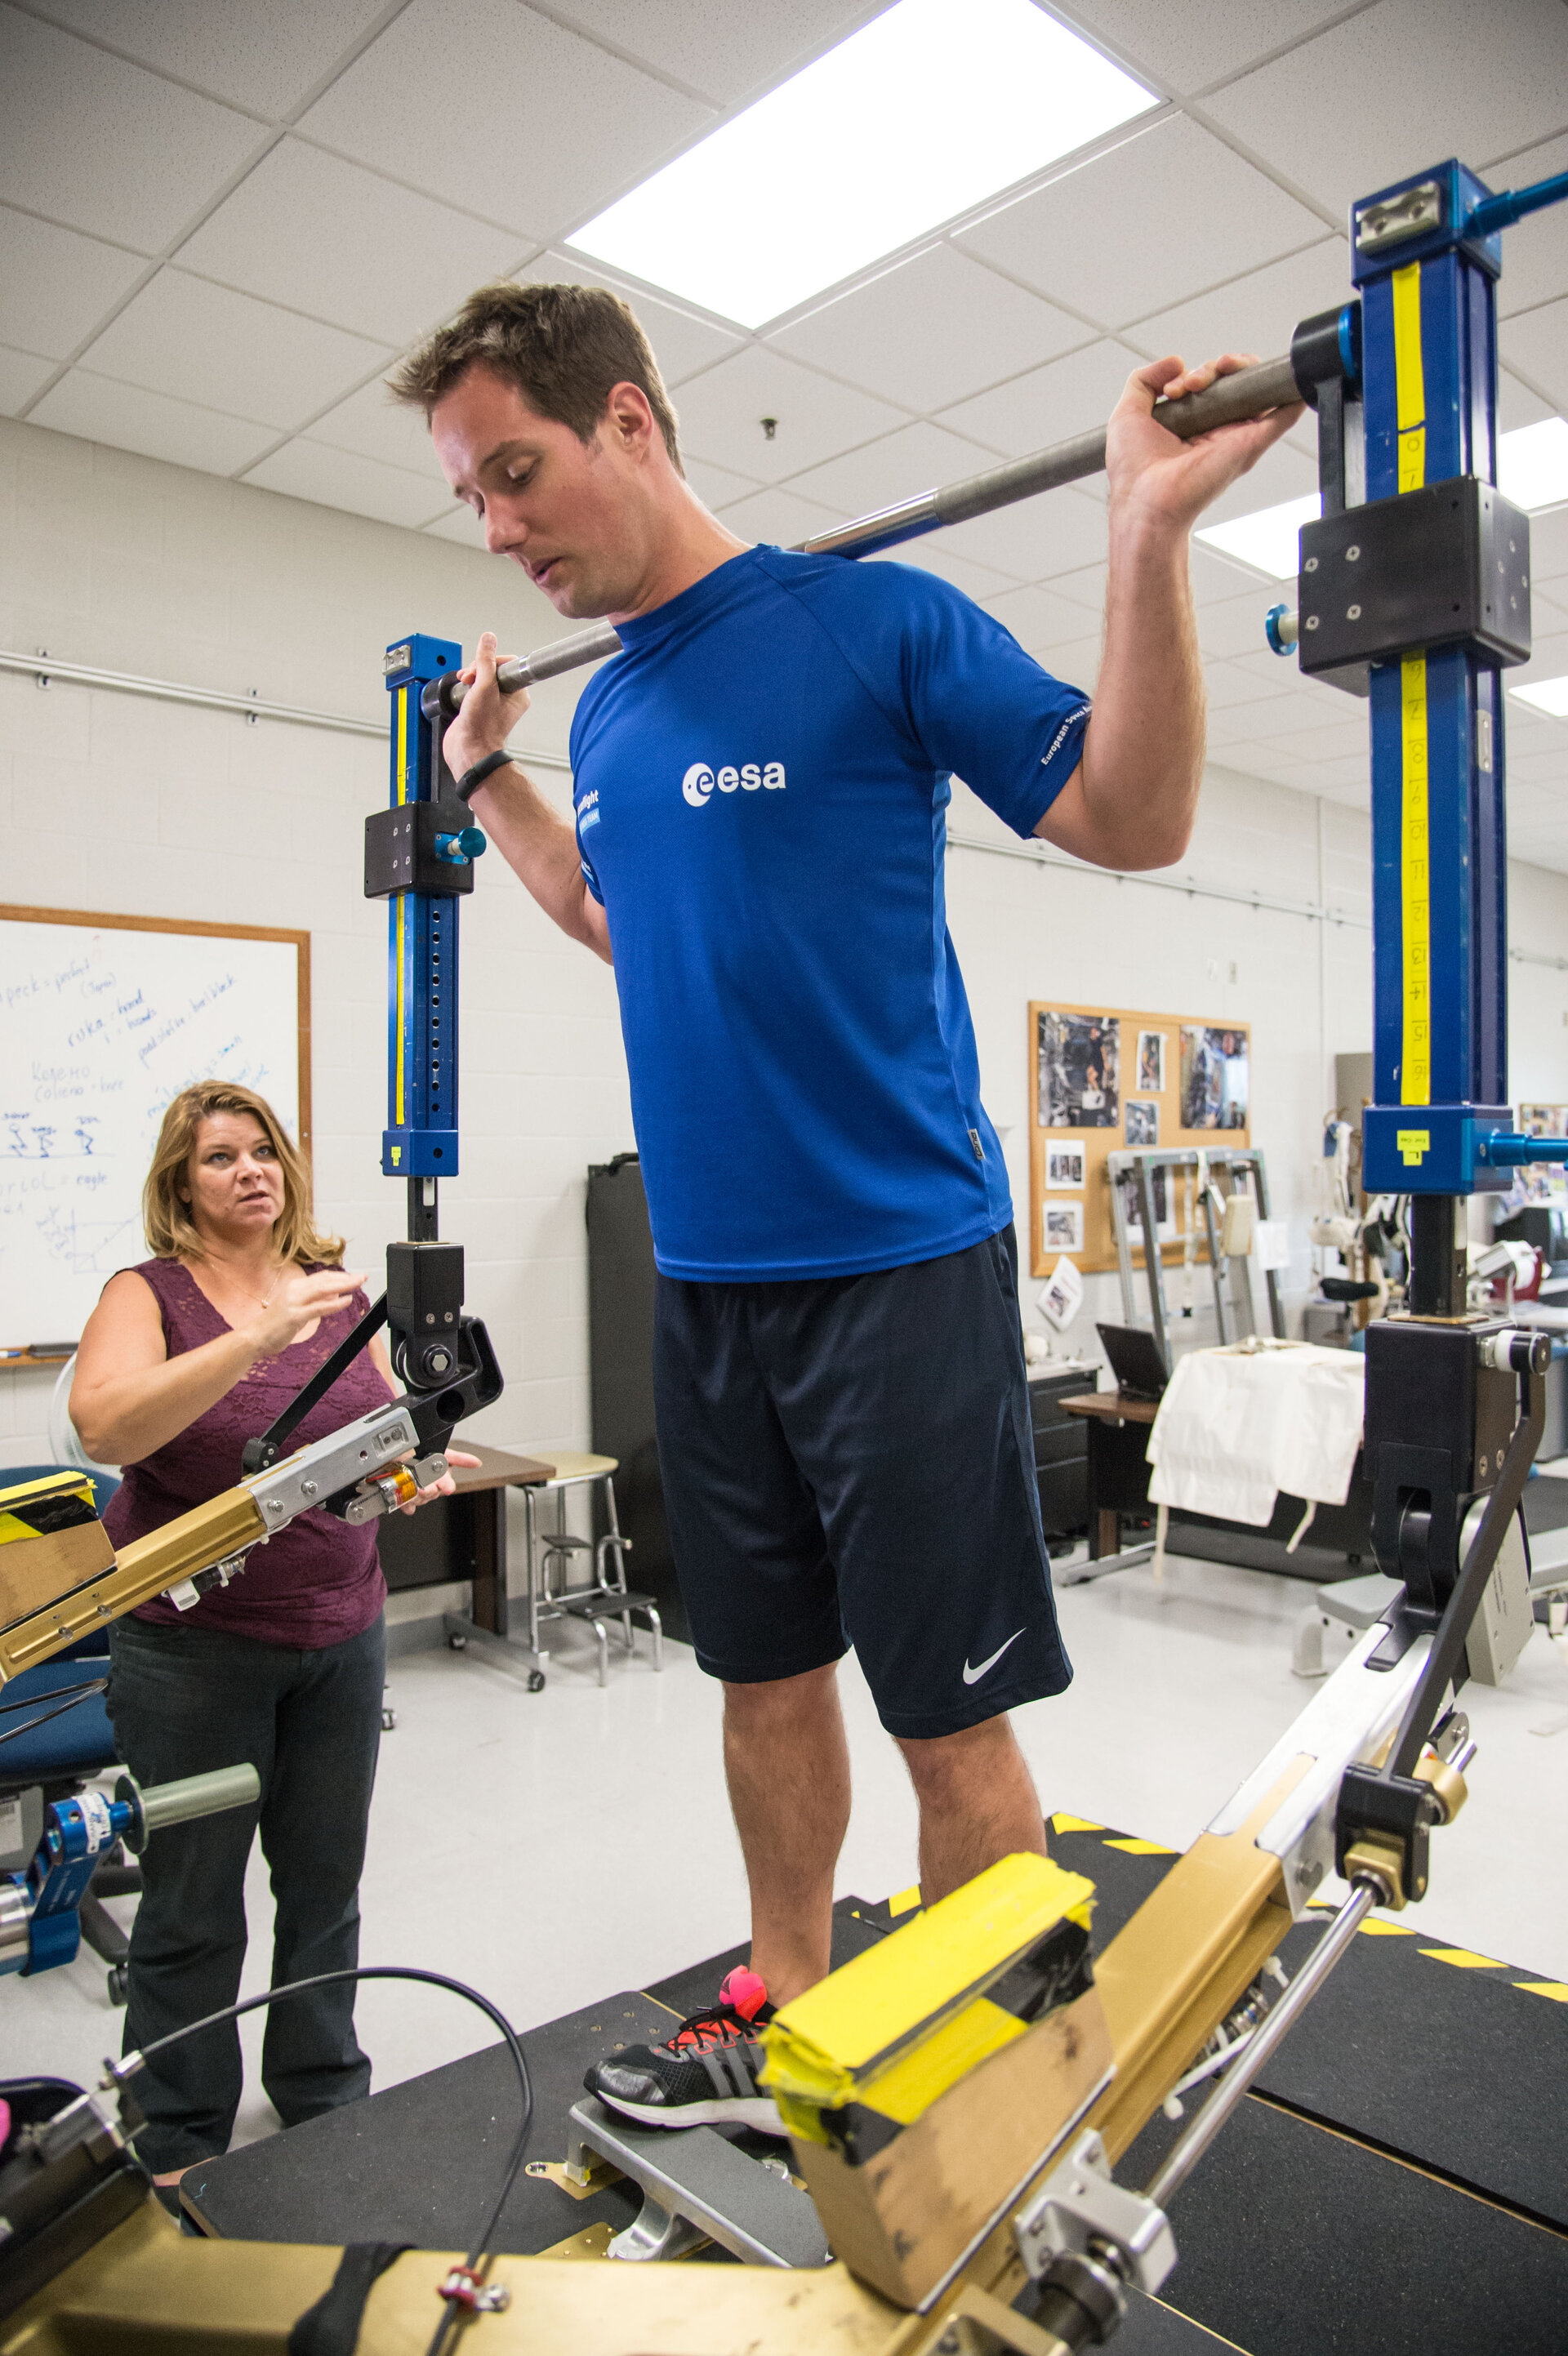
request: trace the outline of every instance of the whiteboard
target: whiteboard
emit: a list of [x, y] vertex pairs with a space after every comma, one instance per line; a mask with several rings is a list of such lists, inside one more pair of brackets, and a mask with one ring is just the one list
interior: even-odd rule
[[0, 912], [0, 1346], [77, 1340], [108, 1276], [148, 1257], [141, 1222], [141, 1196], [165, 1108], [183, 1087], [211, 1076], [242, 1082], [266, 1096], [292, 1137], [300, 1140], [302, 1061], [308, 1130], [308, 936], [70, 915], [53, 921], [42, 912]]

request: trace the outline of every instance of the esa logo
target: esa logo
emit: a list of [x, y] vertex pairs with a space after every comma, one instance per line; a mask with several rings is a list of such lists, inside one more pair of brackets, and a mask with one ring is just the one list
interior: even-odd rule
[[705, 762], [697, 762], [688, 768], [681, 785], [684, 799], [694, 808], [705, 807], [715, 790], [725, 795], [740, 790], [751, 793], [759, 789], [782, 790], [786, 787], [785, 766], [778, 762], [723, 766], [716, 771]]

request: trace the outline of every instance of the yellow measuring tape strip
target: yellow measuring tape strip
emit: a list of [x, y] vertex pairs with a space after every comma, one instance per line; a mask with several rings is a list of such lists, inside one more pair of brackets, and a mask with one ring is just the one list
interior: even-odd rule
[[[1431, 1102], [1431, 909], [1427, 667], [1424, 655], [1402, 662], [1402, 1103], [1421, 1105]], [[1421, 264], [1412, 263], [1393, 273], [1392, 290], [1398, 439], [1398, 489], [1402, 495], [1425, 484], [1425, 405], [1422, 336]]]
[[1393, 272], [1392, 291], [1399, 448], [1398, 489], [1402, 493], [1423, 487], [1425, 477], [1425, 408], [1421, 314], [1421, 265], [1415, 262]]
[[[405, 959], [404, 922], [405, 896], [400, 894], [396, 901], [396, 1009], [397, 1040], [395, 1073], [395, 1127], [404, 1126], [405, 1048], [404, 981]], [[397, 798], [400, 806], [407, 801], [407, 687], [397, 692]]]
[[1402, 916], [1403, 989], [1403, 1038], [1400, 1098], [1404, 1105], [1431, 1103], [1431, 943], [1427, 675], [1426, 657], [1417, 656], [1402, 662]]

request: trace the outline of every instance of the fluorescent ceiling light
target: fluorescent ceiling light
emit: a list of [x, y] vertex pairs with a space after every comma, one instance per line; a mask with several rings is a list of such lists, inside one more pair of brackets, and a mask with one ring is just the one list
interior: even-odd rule
[[575, 250], [755, 328], [1160, 102], [1157, 98], [1029, 0], [901, 0], [895, 5], [607, 209], [567, 241]]
[[1552, 716], [1568, 717], [1568, 675], [1511, 689], [1511, 693], [1519, 700]]
[[1515, 505], [1530, 513], [1568, 502], [1568, 423], [1555, 415], [1535, 424], [1501, 435], [1498, 442], [1498, 487]]
[[[1298, 534], [1302, 525], [1321, 514], [1319, 497], [1316, 493], [1196, 531], [1195, 538], [1255, 572], [1277, 580], [1295, 579], [1299, 562]], [[1530, 513], [1568, 502], [1568, 423], [1557, 416], [1498, 437], [1499, 487], [1514, 504]], [[1516, 691], [1533, 700], [1535, 691]], [[1543, 704], [1542, 708], [1557, 711], [1560, 706]]]
[[1298, 535], [1302, 524], [1318, 518], [1322, 509], [1319, 494], [1314, 493], [1236, 519], [1197, 530], [1195, 538], [1254, 572], [1276, 580], [1295, 579], [1298, 573], [1299, 555]]

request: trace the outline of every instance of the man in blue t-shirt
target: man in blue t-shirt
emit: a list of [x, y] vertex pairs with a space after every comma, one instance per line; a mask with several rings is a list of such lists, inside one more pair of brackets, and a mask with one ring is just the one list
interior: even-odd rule
[[[746, 546], [705, 510], [683, 479], [674, 417], [643, 335], [625, 304], [601, 289], [505, 284], [483, 290], [398, 371], [393, 391], [425, 412], [449, 483], [563, 616], [613, 619], [624, 649], [587, 682], [573, 724], [574, 830], [501, 751], [528, 701], [498, 693], [496, 638], [481, 637], [445, 755], [478, 819], [543, 910], [615, 969], [658, 1274], [654, 1371], [660, 1469], [672, 1546], [700, 1664], [725, 1683], [725, 1766], [752, 1892], [752, 1960], [661, 2047], [626, 2050], [589, 2071], [590, 2090], [635, 2117], [673, 2126], [725, 2119], [779, 2129], [757, 2075], [759, 2026], [828, 1968], [832, 1886], [851, 1796], [835, 1665], [853, 1644], [919, 1803], [919, 1885], [930, 1901], [1010, 1852], [1045, 1849], [1041, 1806], [1006, 1713], [1068, 1685], [1041, 1529], [1019, 1321], [1011, 1199], [944, 912], [945, 812], [956, 773], [1016, 830], [1115, 869], [1158, 867], [1182, 854], [1194, 819], [1203, 752], [1203, 691], [1187, 569], [1194, 519], [1289, 426], [1294, 410], [1182, 444], [1152, 420], [1155, 396], [1193, 391], [1240, 360], [1137, 370], [1111, 420], [1108, 446], [1110, 554], [1104, 651], [1095, 702], [1047, 675], [993, 618], [923, 570]], [[1039, 509], [1043, 571], [1052, 527]]]

